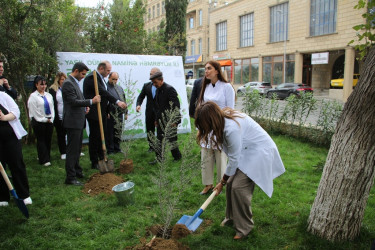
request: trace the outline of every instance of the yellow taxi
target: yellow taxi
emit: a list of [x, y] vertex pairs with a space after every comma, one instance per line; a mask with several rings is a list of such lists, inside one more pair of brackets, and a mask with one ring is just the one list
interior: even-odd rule
[[[332, 88], [343, 88], [343, 86], [344, 78], [340, 78], [338, 79], [332, 79], [330, 84]], [[353, 77], [353, 87], [355, 87], [358, 81], [360, 75], [358, 74], [354, 74]]]

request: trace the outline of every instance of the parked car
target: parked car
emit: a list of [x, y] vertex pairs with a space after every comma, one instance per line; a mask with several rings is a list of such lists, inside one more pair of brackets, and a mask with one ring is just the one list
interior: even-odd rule
[[313, 88], [301, 83], [283, 83], [272, 89], [268, 90], [266, 94], [267, 98], [272, 98], [272, 97], [274, 93], [276, 94], [278, 99], [284, 99], [292, 95], [296, 95], [299, 96], [302, 92], [306, 93], [308, 92], [313, 93]]
[[238, 96], [242, 96], [246, 94], [247, 91], [252, 91], [256, 90], [262, 95], [269, 89], [273, 88], [272, 87], [271, 83], [267, 82], [249, 82], [244, 85], [238, 88], [237, 93]]
[[[343, 88], [344, 79], [342, 75], [342, 77], [337, 79], [332, 79], [330, 83], [330, 86], [333, 88]], [[360, 75], [358, 74], [354, 74], [353, 77], [353, 87], [355, 87], [358, 81]]]

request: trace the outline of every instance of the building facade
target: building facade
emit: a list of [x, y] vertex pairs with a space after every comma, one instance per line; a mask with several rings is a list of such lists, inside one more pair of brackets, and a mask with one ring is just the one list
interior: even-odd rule
[[[351, 93], [353, 74], [359, 72], [360, 66], [356, 60], [355, 50], [352, 46], [348, 46], [348, 42], [356, 38], [356, 33], [352, 27], [365, 22], [362, 15], [365, 10], [359, 10], [353, 9], [359, 0], [236, 0], [232, 1], [208, 0], [190, 0], [187, 11], [186, 21], [188, 46], [184, 69], [194, 78], [202, 77], [204, 70], [204, 63], [210, 60], [216, 60], [220, 62], [227, 74], [229, 80], [234, 84], [243, 84], [249, 81], [269, 81], [275, 86], [283, 82], [289, 82], [304, 83], [316, 89], [330, 89], [330, 79], [345, 77], [343, 94], [345, 99]], [[158, 1], [146, 1], [154, 5], [148, 7], [153, 15], [152, 8]]]

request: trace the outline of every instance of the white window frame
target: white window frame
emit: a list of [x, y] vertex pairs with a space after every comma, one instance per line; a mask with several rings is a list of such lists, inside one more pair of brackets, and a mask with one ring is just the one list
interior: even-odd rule
[[254, 36], [254, 13], [250, 13], [239, 17], [241, 18], [240, 19], [240, 47], [244, 47], [253, 46]]
[[217, 23], [216, 26], [216, 51], [222, 51], [227, 50], [227, 21], [222, 21], [224, 22]]
[[288, 39], [288, 28], [289, 4], [290, 3], [287, 2], [274, 6], [270, 8], [270, 42], [276, 42], [283, 41]]

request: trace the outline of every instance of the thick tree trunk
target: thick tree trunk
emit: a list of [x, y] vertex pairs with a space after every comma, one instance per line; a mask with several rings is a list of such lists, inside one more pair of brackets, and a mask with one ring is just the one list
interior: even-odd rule
[[338, 122], [335, 134], [333, 138], [315, 200], [312, 207], [308, 221], [308, 231], [331, 241], [338, 240], [352, 240], [359, 234], [364, 212], [370, 191], [374, 181], [375, 169], [375, 64], [375, 47], [373, 47], [368, 55], [358, 84], [349, 98], [345, 106], [341, 117]]

